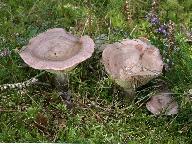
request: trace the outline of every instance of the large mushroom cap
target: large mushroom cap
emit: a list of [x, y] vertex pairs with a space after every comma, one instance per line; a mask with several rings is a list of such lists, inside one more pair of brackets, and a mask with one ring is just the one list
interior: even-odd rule
[[167, 115], [171, 115], [179, 113], [178, 112], [178, 104], [174, 100], [169, 93], [170, 92], [161, 92], [159, 93], [158, 93], [151, 97], [150, 101], [147, 102], [146, 106], [149, 111], [155, 115], [163, 114]]
[[153, 78], [159, 75], [162, 71], [163, 67], [163, 63], [159, 50], [147, 42], [147, 43], [138, 39], [132, 40], [126, 39], [122, 41], [112, 44], [106, 45], [102, 54], [103, 63], [107, 72], [111, 75], [113, 79], [115, 79], [117, 83], [121, 86], [125, 88], [132, 88], [136, 86], [137, 87], [145, 84]]
[[92, 39], [88, 36], [83, 36], [79, 38], [65, 31], [64, 29], [60, 28], [53, 28], [55, 29], [50, 29], [45, 32], [42, 33], [35, 37], [30, 40], [28, 45], [23, 48], [20, 53], [21, 58], [31, 67], [37, 69], [52, 70], [56, 71], [61, 70], [67, 70], [72, 68], [76, 66], [76, 65], [90, 57], [94, 51], [94, 43]]

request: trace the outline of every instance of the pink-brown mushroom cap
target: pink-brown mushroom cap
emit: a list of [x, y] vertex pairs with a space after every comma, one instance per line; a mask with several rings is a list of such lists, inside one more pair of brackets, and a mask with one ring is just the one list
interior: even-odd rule
[[30, 40], [28, 45], [23, 48], [19, 53], [21, 57], [29, 66], [34, 68], [35, 69], [49, 70], [58, 71], [65, 71], [73, 68], [78, 64], [91, 57], [93, 52], [94, 52], [94, 43], [92, 39], [88, 36], [83, 36], [79, 38], [65, 31], [64, 29], [60, 28], [53, 28], [55, 29], [50, 29], [38, 35]]
[[178, 104], [174, 100], [169, 93], [170, 92], [162, 92], [157, 94], [156, 94], [153, 96], [151, 98], [146, 104], [147, 109], [152, 113], [155, 115], [165, 114], [166, 115], [170, 115], [177, 114], [178, 112]]
[[140, 86], [147, 83], [148, 81], [157, 76], [162, 72], [163, 67], [163, 63], [162, 58], [158, 49], [148, 43], [146, 43], [138, 39], [133, 40], [125, 39], [125, 40], [111, 44], [106, 45], [102, 54], [102, 61], [104, 65], [106, 70], [112, 78], [116, 80], [117, 83], [121, 86], [125, 88], [130, 88], [133, 86], [132, 83], [134, 81], [139, 81], [139, 85], [137, 86]]

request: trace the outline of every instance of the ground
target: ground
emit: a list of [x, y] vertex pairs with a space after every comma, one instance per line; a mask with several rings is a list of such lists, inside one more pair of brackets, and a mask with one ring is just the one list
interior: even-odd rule
[[[80, 143], [177, 143], [192, 143], [192, 101], [189, 94], [187, 94], [188, 90], [192, 88], [192, 55], [191, 44], [187, 36], [192, 25], [191, 21], [192, 13], [190, 10], [192, 4], [191, 0], [180, 1], [174, 0], [161, 1], [158, 7], [158, 13], [161, 23], [166, 23], [171, 19], [175, 24], [174, 42], [176, 49], [168, 53], [168, 44], [167, 39], [156, 32], [156, 27], [152, 25], [145, 17], [152, 10], [151, 1], [143, 2], [139, 0], [134, 1], [130, 0], [130, 11], [126, 11], [124, 7], [125, 3], [123, 0], [100, 0], [90, 1], [82, 0], [78, 1], [72, 0], [0, 0], [0, 50], [10, 49], [11, 54], [0, 55], [0, 84], [15, 83], [27, 80], [42, 72], [25, 66], [18, 54], [17, 51], [27, 44], [30, 38], [50, 28], [59, 27], [64, 28], [72, 33], [76, 35], [90, 35], [97, 43], [110, 43], [121, 40], [124, 38], [132, 38], [145, 37], [149, 39], [153, 45], [159, 48], [164, 58], [169, 59], [173, 62], [173, 66], [163, 75], [137, 90], [137, 96], [128, 104], [120, 108], [120, 100], [115, 98], [120, 94], [121, 89], [113, 82], [107, 74], [101, 62], [101, 52], [97, 49], [92, 57], [75, 68], [70, 74], [70, 89], [72, 97], [72, 103], [69, 108], [64, 98], [58, 95], [57, 91], [53, 84], [54, 74], [46, 73], [41, 76], [40, 80], [51, 85], [32, 86], [21, 90], [8, 90], [0, 93], [0, 142], [57, 142]], [[145, 104], [156, 89], [155, 87], [160, 80], [166, 83], [179, 105], [179, 114], [172, 116], [155, 116], [146, 110]], [[102, 41], [101, 36], [106, 38]], [[186, 29], [181, 28], [183, 25]]]

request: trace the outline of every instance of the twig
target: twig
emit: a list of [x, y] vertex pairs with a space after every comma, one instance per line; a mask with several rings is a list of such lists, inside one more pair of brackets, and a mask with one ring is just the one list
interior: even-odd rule
[[81, 33], [81, 36], [84, 34], [86, 27], [88, 23], [88, 18], [87, 18], [84, 25], [83, 29]]
[[111, 22], [112, 24], [111, 19], [112, 18], [109, 18], [109, 22], [108, 33], [108, 40], [110, 40], [111, 28]]
[[28, 18], [30, 14], [31, 16], [31, 14], [39, 1], [40, 0], [36, 0], [33, 5], [31, 9], [30, 9], [28, 14], [27, 15]]
[[42, 82], [36, 81], [38, 82], [33, 83], [35, 84], [44, 86], [51, 87], [51, 84]]
[[130, 34], [131, 37], [133, 33], [137, 27], [137, 24], [133, 29]]
[[45, 73], [46, 72], [43, 72], [30, 79], [23, 82], [10, 84], [6, 84], [0, 85], [0, 92], [4, 91], [5, 90], [18, 89], [22, 89], [30, 86], [31, 85], [36, 84], [38, 81], [37, 77], [38, 77]]
[[0, 109], [0, 112], [17, 112], [17, 110], [12, 110], [14, 109], [9, 110], [5, 109]]

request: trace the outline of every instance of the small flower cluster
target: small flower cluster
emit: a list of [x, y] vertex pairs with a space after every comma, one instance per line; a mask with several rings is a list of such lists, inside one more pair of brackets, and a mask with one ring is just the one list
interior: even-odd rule
[[163, 38], [164, 39], [166, 40], [167, 49], [164, 50], [165, 58], [164, 56], [165, 60], [166, 65], [167, 63], [167, 69], [166, 67], [167, 71], [173, 64], [171, 58], [172, 53], [175, 49], [175, 39], [174, 35], [175, 29], [174, 31], [175, 25], [171, 20], [167, 23], [168, 24], [160, 22], [160, 18], [157, 16], [157, 12], [158, 4], [157, 0], [153, 0], [152, 5], [151, 12], [147, 15], [146, 19], [150, 22], [151, 26], [155, 29], [155, 33], [156, 33], [160, 34]]
[[156, 30], [154, 31], [162, 35], [167, 41], [167, 43], [169, 51], [173, 51], [175, 48], [174, 43], [175, 45], [174, 31], [175, 25], [170, 19], [169, 21], [166, 25], [165, 23], [163, 24], [162, 25], [159, 19], [156, 15], [152, 15], [148, 16], [148, 19], [149, 21]]
[[11, 51], [8, 49], [6, 48], [0, 51], [0, 57], [6, 57], [11, 55]]
[[124, 6], [124, 13], [126, 17], [127, 22], [128, 21], [132, 20], [132, 14], [130, 10], [130, 0], [126, 0]]
[[167, 37], [168, 33], [168, 28], [166, 24], [164, 23], [165, 24], [161, 24], [160, 20], [156, 14], [149, 13], [147, 16], [147, 19], [150, 23], [156, 30], [154, 31], [164, 36], [165, 37]]
[[152, 5], [151, 11], [149, 13], [146, 17], [147, 19], [150, 23], [155, 29], [155, 33], [156, 32], [162, 35], [166, 38], [168, 35], [168, 27], [165, 23], [163, 24], [161, 23], [159, 17], [157, 16], [158, 4], [159, 6], [158, 0], [153, 0]]
[[160, 22], [159, 18], [155, 15], [151, 15], [150, 19], [149, 19], [151, 24], [154, 25], [158, 25]]
[[156, 32], [164, 36], [164, 38], [167, 38], [168, 44], [170, 46], [167, 46], [172, 48], [173, 47], [174, 39], [174, 23], [171, 21], [168, 22], [168, 24], [164, 23], [162, 24], [160, 21], [159, 17], [157, 15], [158, 6], [159, 2], [158, 4], [159, 1], [157, 0], [153, 0], [152, 3], [152, 7], [150, 12], [147, 16], [148, 21], [150, 22], [152, 26], [156, 29]]
[[149, 17], [149, 21], [155, 29], [155, 32], [161, 35], [166, 41], [167, 49], [164, 50], [165, 68], [167, 72], [171, 67], [172, 67], [173, 63], [171, 59], [172, 52], [175, 50], [175, 42], [174, 31], [175, 33], [174, 29], [175, 25], [174, 24], [171, 20], [167, 23], [169, 24], [161, 24], [161, 22], [160, 22], [158, 17], [156, 15], [152, 15], [154, 16]]
[[164, 25], [160, 25], [158, 29], [157, 28], [157, 32], [161, 34], [165, 37], [167, 37], [168, 33], [168, 29], [166, 24], [162, 24]]
[[168, 33], [167, 40], [169, 52], [170, 55], [175, 48], [175, 39], [174, 35], [175, 29], [174, 31], [175, 25], [170, 19], [169, 22], [167, 26], [168, 26]]

